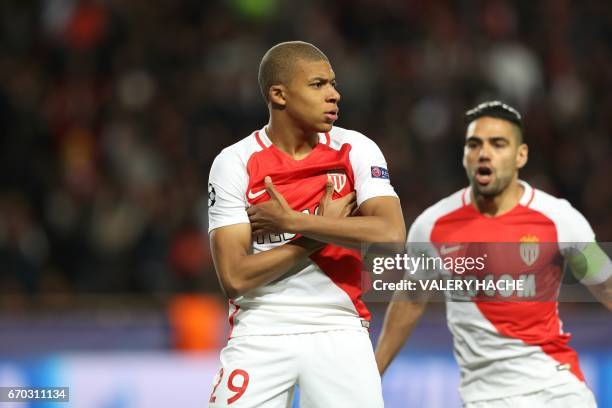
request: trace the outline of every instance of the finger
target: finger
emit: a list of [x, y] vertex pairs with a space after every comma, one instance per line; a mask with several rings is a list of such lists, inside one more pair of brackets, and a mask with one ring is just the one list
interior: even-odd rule
[[354, 191], [340, 198], [343, 202], [348, 203], [352, 201], [356, 200], [356, 194]]
[[328, 180], [325, 186], [325, 190], [322, 198], [320, 202], [320, 214], [324, 214], [328, 203], [332, 200], [331, 199], [333, 192], [333, 183], [331, 183], [332, 182]]
[[255, 207], [257, 206], [249, 206], [246, 211], [249, 216], [253, 215], [257, 213], [257, 209]]
[[274, 185], [270, 176], [265, 176], [264, 181], [265, 188], [270, 198], [278, 200], [278, 194], [276, 190], [275, 189]]
[[274, 185], [272, 182], [271, 177], [266, 176], [264, 180], [265, 186], [267, 191], [271, 198], [278, 202], [282, 208], [286, 211], [290, 211], [293, 209], [289, 205], [285, 199], [283, 195], [276, 190]]
[[275, 231], [265, 227], [266, 226], [261, 226], [254, 229], [252, 229], [252, 235], [255, 236], [266, 235], [273, 234], [277, 233]]
[[263, 229], [259, 228], [257, 229], [252, 229], [252, 236], [256, 237], [257, 236], [264, 235], [265, 233]]
[[356, 205], [356, 202], [353, 201], [345, 205], [342, 211], [342, 216], [345, 217], [350, 215], [354, 209]]
[[249, 216], [249, 221], [252, 226], [256, 224], [261, 223], [261, 221], [258, 217], [254, 216]]
[[256, 222], [258, 221], [251, 223], [251, 228], [253, 233], [255, 233], [256, 230], [259, 234], [260, 233], [266, 229], [265, 224], [260, 222]]
[[330, 199], [333, 193], [333, 183], [329, 180], [326, 182], [325, 189], [324, 199], [328, 200], [329, 199]]
[[356, 195], [353, 195], [352, 199], [349, 201], [349, 205], [352, 205], [353, 203], [357, 203]]

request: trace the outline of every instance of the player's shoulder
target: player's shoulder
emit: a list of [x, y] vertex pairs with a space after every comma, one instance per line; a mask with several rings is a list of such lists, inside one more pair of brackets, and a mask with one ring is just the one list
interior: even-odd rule
[[583, 215], [575, 208], [571, 204], [568, 200], [556, 197], [548, 193], [538, 189], [533, 189], [532, 197], [528, 205], [528, 208], [538, 212], [546, 217], [553, 222], [557, 230], [559, 242], [582, 241], [586, 242], [594, 239], [594, 233], [589, 223]]
[[417, 218], [420, 222], [425, 222], [434, 223], [441, 218], [455, 211], [460, 209], [466, 205], [465, 200], [465, 196], [467, 193], [467, 188], [463, 188], [440, 200], [423, 211]]
[[242, 185], [248, 178], [247, 165], [251, 156], [257, 152], [263, 150], [257, 140], [257, 131], [231, 145], [226, 147], [215, 157], [210, 170], [209, 181], [215, 183], [224, 185], [232, 182], [237, 185]]
[[213, 169], [217, 167], [227, 168], [231, 168], [235, 166], [241, 167], [245, 167], [250, 157], [255, 153], [263, 149], [257, 141], [256, 132], [253, 132], [248, 136], [224, 148], [215, 158], [213, 162]]
[[410, 228], [408, 240], [411, 241], [425, 241], [429, 240], [432, 229], [438, 220], [466, 206], [465, 200], [465, 196], [467, 193], [467, 188], [464, 188], [440, 200], [426, 209], [417, 216]]
[[335, 126], [329, 131], [330, 139], [330, 145], [334, 148], [338, 149], [345, 144], [349, 144], [355, 147], [360, 148], [368, 148], [377, 145], [374, 141], [362, 133], [357, 131], [343, 128], [341, 127]]
[[561, 198], [555, 196], [537, 188], [533, 188], [523, 182], [523, 184], [532, 190], [532, 196], [529, 200], [528, 207], [541, 213], [548, 217], [553, 217], [566, 219], [570, 219], [577, 216], [583, 217], [581, 213], [575, 208], [572, 205], [568, 200]]

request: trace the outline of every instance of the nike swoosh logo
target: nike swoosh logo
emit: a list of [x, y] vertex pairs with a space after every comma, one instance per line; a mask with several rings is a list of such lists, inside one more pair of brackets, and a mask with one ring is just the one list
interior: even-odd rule
[[249, 190], [248, 193], [248, 198], [251, 200], [253, 200], [257, 198], [266, 192], [266, 190], [264, 189], [261, 190], [256, 193], [253, 193], [252, 190]]
[[565, 364], [560, 364], [556, 366], [557, 371], [570, 370], [571, 368], [571, 364], [567, 363]]
[[440, 251], [441, 255], [446, 255], [450, 253], [458, 251], [461, 247], [460, 245], [452, 246], [448, 247], [443, 245], [440, 247]]

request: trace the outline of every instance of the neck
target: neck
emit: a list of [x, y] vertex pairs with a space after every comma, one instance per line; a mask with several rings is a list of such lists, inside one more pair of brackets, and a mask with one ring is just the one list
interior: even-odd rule
[[481, 214], [492, 217], [501, 215], [510, 211], [518, 204], [524, 192], [524, 188], [518, 181], [518, 177], [516, 176], [503, 191], [496, 195], [492, 196], [487, 196], [477, 193], [473, 187], [472, 190], [472, 200], [473, 204]]
[[266, 130], [267, 135], [270, 140], [277, 148], [286, 153], [295, 159], [299, 160], [309, 154], [318, 142], [319, 137], [317, 132], [308, 132], [298, 126], [283, 115], [279, 118], [278, 115], [271, 115]]

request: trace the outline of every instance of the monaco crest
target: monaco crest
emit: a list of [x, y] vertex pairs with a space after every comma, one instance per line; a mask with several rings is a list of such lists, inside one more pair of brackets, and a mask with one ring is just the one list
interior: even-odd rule
[[520, 245], [519, 249], [521, 258], [526, 265], [529, 266], [533, 265], [539, 257], [539, 238], [534, 235], [525, 235], [520, 238]]
[[346, 183], [347, 179], [347, 178], [346, 174], [342, 173], [328, 173], [327, 175], [329, 180], [333, 183], [334, 189], [339, 195]]

